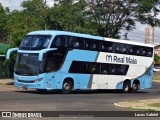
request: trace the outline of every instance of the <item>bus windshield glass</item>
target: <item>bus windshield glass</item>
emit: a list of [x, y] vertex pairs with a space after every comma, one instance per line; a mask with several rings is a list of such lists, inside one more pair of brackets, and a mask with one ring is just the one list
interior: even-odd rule
[[50, 41], [52, 36], [50, 35], [27, 35], [22, 42], [20, 46], [20, 49], [23, 50], [40, 50], [46, 48], [47, 48], [48, 45]]
[[43, 72], [43, 62], [38, 60], [38, 54], [30, 54], [22, 53], [18, 53], [17, 55], [15, 67], [15, 73], [21, 75], [29, 75], [27, 76], [32, 75], [38, 75], [38, 74]]

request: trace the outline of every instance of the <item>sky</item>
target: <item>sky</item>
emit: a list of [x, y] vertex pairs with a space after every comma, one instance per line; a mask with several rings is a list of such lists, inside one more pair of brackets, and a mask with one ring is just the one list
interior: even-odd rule
[[[135, 41], [144, 42], [144, 37], [145, 39], [144, 34], [145, 28], [150, 27], [147, 25], [143, 25], [139, 23], [136, 23], [136, 29], [135, 29], [130, 32], [124, 31], [123, 29], [121, 32], [121, 36], [122, 40], [124, 38], [123, 36], [125, 32], [129, 33], [128, 34], [128, 38], [131, 40]], [[20, 3], [26, 0], [0, 0], [0, 4], [1, 2], [4, 7], [9, 7], [11, 11], [14, 10], [21, 10], [22, 8], [20, 5], [22, 4]], [[155, 38], [154, 43], [156, 44], [160, 44], [160, 28], [155, 28], [155, 31], [154, 40]], [[45, 0], [47, 1], [47, 5], [50, 6], [52, 6], [54, 2], [52, 1], [54, 0]], [[158, 17], [160, 18], [160, 13]]]
[[[23, 1], [26, 1], [24, 0], [0, 0], [0, 4], [1, 2], [4, 7], [9, 7], [11, 11], [14, 10], [20, 10], [23, 8], [20, 6]], [[51, 6], [52, 4], [53, 6], [53, 0], [45, 0], [47, 1], [47, 5]]]

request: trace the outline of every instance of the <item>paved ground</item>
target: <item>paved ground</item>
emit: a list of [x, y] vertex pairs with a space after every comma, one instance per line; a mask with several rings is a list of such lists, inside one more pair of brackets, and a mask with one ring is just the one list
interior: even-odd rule
[[14, 87], [13, 83], [13, 79], [0, 79], [0, 92], [3, 91], [12, 91], [19, 90], [19, 89]]
[[[151, 110], [156, 111], [160, 111], [160, 106], [154, 107], [150, 104], [157, 103], [159, 103], [160, 105], [160, 98], [158, 99], [147, 99], [143, 100], [131, 101], [127, 101], [115, 103], [115, 104], [117, 107], [121, 107], [133, 109], [138, 110], [148, 110], [153, 111]], [[160, 80], [156, 80], [153, 82], [157, 82], [156, 83], [160, 82]]]
[[[150, 104], [155, 103], [160, 103], [160, 98], [158, 99], [146, 99], [148, 100], [144, 99], [146, 100], [141, 99], [143, 100], [129, 101], [125, 101], [116, 103], [114, 104], [118, 107], [131, 108], [139, 110], [143, 109], [144, 111], [144, 109], [147, 110], [151, 110], [160, 111], [160, 107], [154, 107], [150, 106]], [[11, 79], [1, 79], [0, 82], [0, 92], [3, 91], [20, 91], [18, 90], [22, 91], [26, 91], [25, 90], [19, 89], [14, 87], [13, 84], [13, 80]], [[160, 82], [158, 81], [157, 81], [155, 82]]]

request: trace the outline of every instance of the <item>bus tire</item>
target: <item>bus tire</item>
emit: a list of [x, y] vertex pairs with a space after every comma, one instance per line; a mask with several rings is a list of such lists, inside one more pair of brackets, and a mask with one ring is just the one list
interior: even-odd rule
[[67, 94], [71, 93], [72, 87], [73, 89], [73, 84], [71, 80], [66, 80], [63, 82], [62, 91], [63, 94]]
[[132, 93], [136, 93], [138, 91], [139, 85], [138, 83], [133, 83], [131, 91]]
[[129, 93], [131, 88], [130, 87], [130, 82], [128, 81], [124, 81], [123, 86], [123, 93]]

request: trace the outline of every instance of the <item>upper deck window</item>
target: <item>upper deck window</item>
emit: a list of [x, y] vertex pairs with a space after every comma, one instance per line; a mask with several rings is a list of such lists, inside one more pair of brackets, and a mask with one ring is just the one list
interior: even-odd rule
[[47, 47], [51, 39], [51, 35], [27, 35], [22, 42], [20, 46], [20, 49], [27, 50], [39, 50], [43, 49]]

